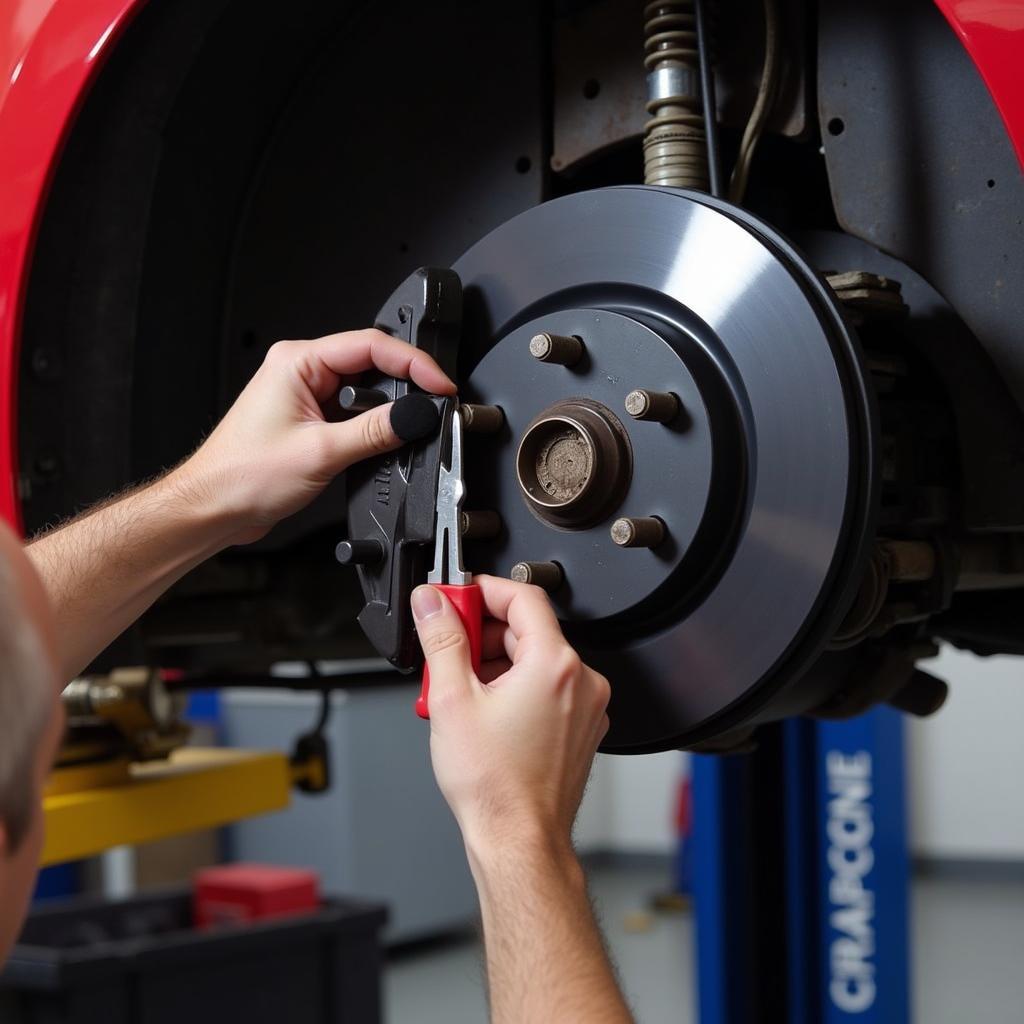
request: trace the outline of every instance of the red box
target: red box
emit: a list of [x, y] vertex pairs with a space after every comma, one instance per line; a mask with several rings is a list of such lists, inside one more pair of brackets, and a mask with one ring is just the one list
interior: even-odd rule
[[297, 915], [314, 911], [320, 906], [318, 875], [313, 871], [280, 866], [238, 863], [207, 868], [197, 872], [194, 881], [193, 908], [194, 923], [199, 927]]

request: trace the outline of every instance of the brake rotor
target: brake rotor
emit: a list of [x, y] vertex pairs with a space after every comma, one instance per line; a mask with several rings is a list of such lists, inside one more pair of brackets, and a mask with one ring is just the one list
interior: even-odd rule
[[[613, 689], [606, 751], [641, 752], [691, 745], [716, 735], [801, 710], [796, 681], [833, 635], [863, 564], [874, 499], [872, 406], [857, 348], [828, 289], [786, 241], [746, 212], [700, 194], [643, 187], [621, 187], [577, 194], [541, 205], [502, 225], [467, 252], [454, 268], [463, 282], [465, 307], [460, 372], [463, 400], [501, 406], [507, 424], [499, 436], [471, 435], [467, 457], [468, 508], [500, 511], [505, 528], [497, 540], [467, 542], [468, 567], [507, 576], [515, 563], [558, 563], [564, 581], [550, 592], [553, 604], [584, 659], [609, 676]], [[584, 355], [570, 365], [540, 361], [530, 353], [530, 339], [541, 333], [581, 339]], [[668, 422], [633, 418], [624, 405], [634, 389], [675, 395], [678, 411]], [[661, 540], [652, 547], [618, 545], [609, 532], [622, 517], [661, 522]]]

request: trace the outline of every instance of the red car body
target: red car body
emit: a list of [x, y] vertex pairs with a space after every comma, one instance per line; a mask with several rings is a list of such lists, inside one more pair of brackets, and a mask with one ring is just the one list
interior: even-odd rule
[[[17, 457], [17, 365], [21, 314], [31, 267], [33, 242], [65, 139], [92, 81], [142, 0], [12, 0], [0, 7], [0, 516], [21, 528]], [[1017, 0], [935, 0], [977, 65], [999, 109], [1020, 161], [1024, 164], [1024, 80], [1019, 71], [1024, 48], [1024, 6]]]

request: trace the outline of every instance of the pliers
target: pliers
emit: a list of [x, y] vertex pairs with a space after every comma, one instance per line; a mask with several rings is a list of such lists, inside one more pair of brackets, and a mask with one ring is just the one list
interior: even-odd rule
[[[449, 413], [442, 422], [442, 453], [437, 486], [434, 566], [427, 576], [427, 582], [442, 591], [456, 608], [468, 635], [472, 667], [475, 672], [479, 672], [481, 661], [483, 609], [482, 591], [463, 566], [461, 520], [461, 511], [465, 495], [463, 463], [463, 425], [457, 402], [452, 401]], [[415, 706], [417, 716], [428, 720], [429, 667], [424, 664], [421, 692]]]

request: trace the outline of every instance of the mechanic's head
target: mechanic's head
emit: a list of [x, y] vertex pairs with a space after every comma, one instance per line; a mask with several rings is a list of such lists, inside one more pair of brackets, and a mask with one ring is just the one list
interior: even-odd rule
[[59, 704], [58, 672], [54, 658], [54, 627], [51, 609], [41, 583], [14, 532], [0, 522], [0, 965], [5, 959], [19, 931], [33, 887], [43, 838], [42, 789], [59, 743], [64, 719]]

